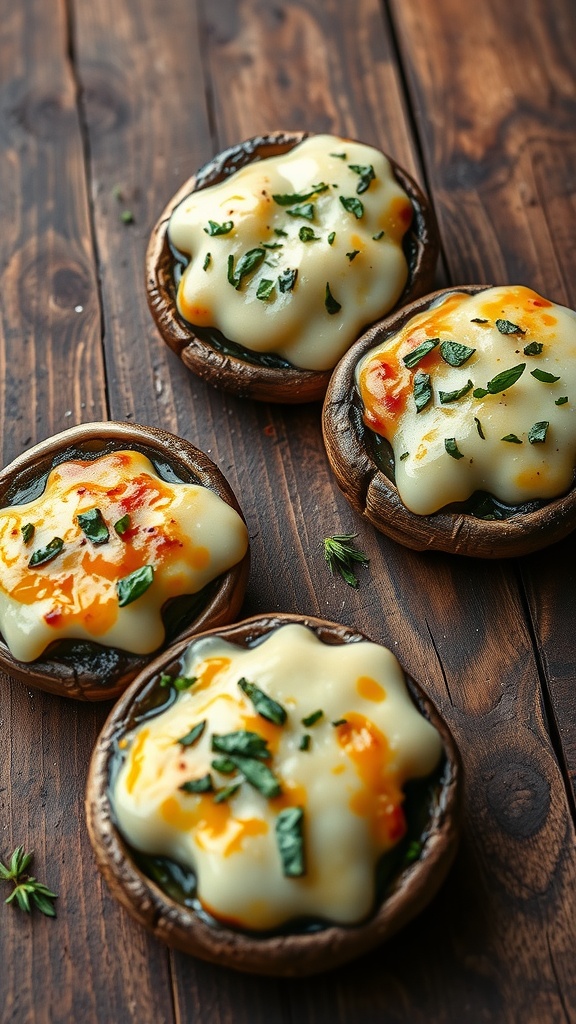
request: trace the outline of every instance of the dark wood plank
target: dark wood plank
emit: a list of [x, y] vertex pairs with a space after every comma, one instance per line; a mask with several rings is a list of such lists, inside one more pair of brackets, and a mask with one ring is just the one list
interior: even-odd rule
[[[69, 59], [69, 36], [65, 4], [51, 5], [34, 0], [4, 11], [0, 39], [0, 172], [2, 301], [0, 313], [0, 408], [4, 462], [36, 441], [82, 420], [106, 418], [105, 378], [101, 340], [101, 313], [94, 257], [83, 140], [74, 68]], [[2, 1016], [3, 1022], [144, 1019], [150, 1011], [159, 1020], [173, 1019], [167, 955], [123, 917], [118, 927], [110, 926], [110, 899], [97, 878], [83, 821], [83, 793], [90, 750], [106, 716], [106, 709], [71, 705], [1, 677], [0, 706], [0, 857], [5, 860], [19, 843], [35, 851], [34, 872], [59, 894], [56, 922], [35, 913], [31, 918], [1, 903], [0, 943]], [[131, 974], [123, 978], [121, 952], [130, 948]]]

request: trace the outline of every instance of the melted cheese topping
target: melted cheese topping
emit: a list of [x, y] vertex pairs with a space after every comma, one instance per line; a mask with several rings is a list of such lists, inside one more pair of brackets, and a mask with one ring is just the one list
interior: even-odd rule
[[[301, 369], [322, 370], [332, 368], [358, 335], [364, 325], [384, 315], [397, 302], [407, 280], [408, 268], [401, 241], [412, 220], [412, 203], [396, 182], [386, 156], [370, 147], [331, 136], [314, 136], [301, 143], [287, 154], [254, 162], [217, 185], [192, 193], [172, 214], [168, 234], [173, 247], [192, 257], [179, 284], [177, 302], [181, 316], [198, 327], [215, 326], [230, 340], [252, 351], [275, 353]], [[229, 281], [229, 260], [235, 274], [247, 252], [259, 251], [261, 262], [234, 287]], [[210, 235], [210, 222], [229, 229], [226, 234]], [[282, 276], [298, 271], [292, 288]], [[293, 198], [289, 205], [281, 205], [273, 196]], [[327, 286], [339, 309], [327, 302]], [[354, 207], [348, 211], [340, 200]]]
[[[291, 623], [271, 633], [264, 642], [245, 650], [212, 637], [190, 647], [185, 673], [198, 679], [190, 690], [180, 693], [174, 704], [127, 736], [127, 756], [113, 788], [113, 808], [121, 831], [132, 846], [149, 854], [166, 856], [195, 870], [200, 902], [214, 917], [244, 928], [267, 930], [305, 914], [347, 924], [360, 921], [374, 908], [376, 865], [380, 856], [405, 834], [402, 785], [410, 778], [426, 776], [438, 765], [442, 747], [437, 730], [417, 712], [408, 694], [400, 666], [390, 651], [371, 642], [326, 646], [307, 628]], [[245, 781], [227, 802], [214, 802], [214, 793], [189, 794], [179, 788], [184, 782], [211, 774], [215, 789], [229, 785], [236, 776], [223, 775], [213, 768], [212, 736], [247, 729], [266, 739], [271, 756], [268, 763], [281, 785], [281, 795], [268, 799]], [[305, 875], [285, 877], [274, 831], [278, 813], [288, 807], [303, 807]], [[243, 677], [282, 705], [288, 714], [284, 725], [275, 725], [257, 713], [237, 683]], [[187, 748], [177, 741], [204, 719], [208, 723], [198, 742]], [[301, 721], [320, 709], [324, 715], [308, 728]], [[309, 750], [300, 749], [303, 735], [310, 735]]]
[[[163, 644], [165, 632], [160, 612], [167, 599], [200, 591], [206, 584], [242, 559], [248, 544], [246, 527], [237, 512], [206, 487], [163, 481], [145, 456], [136, 451], [118, 451], [91, 461], [65, 461], [50, 472], [43, 495], [32, 501], [0, 510], [0, 629], [14, 657], [26, 662], [37, 659], [52, 641], [67, 638], [91, 640], [138, 654], [148, 654]], [[117, 582], [145, 565], [153, 568], [153, 581], [143, 594], [131, 603], [120, 608]], [[78, 515], [99, 508], [110, 535], [105, 543], [94, 543], [85, 535], [77, 521]], [[62, 549], [52, 560], [30, 567], [32, 554], [46, 548], [56, 537], [63, 541]], [[128, 514], [128, 528], [121, 536], [113, 526]], [[21, 529], [31, 523], [34, 536], [26, 542]]]
[[[522, 285], [491, 288], [472, 297], [455, 292], [408, 322], [403, 330], [367, 354], [358, 366], [357, 379], [367, 426], [389, 440], [394, 452], [396, 485], [402, 501], [413, 512], [426, 516], [453, 502], [466, 501], [475, 491], [484, 491], [511, 505], [559, 496], [573, 484], [576, 455], [576, 312], [552, 303]], [[442, 343], [450, 341], [475, 350], [460, 366], [451, 366], [443, 357]], [[403, 360], [424, 342], [437, 338], [438, 344], [411, 369]], [[417, 412], [415, 394], [424, 373], [430, 376], [431, 400]], [[525, 364], [517, 382], [501, 390], [497, 375]], [[468, 388], [466, 394], [446, 400], [452, 393]], [[536, 379], [541, 372], [557, 379], [550, 381]]]

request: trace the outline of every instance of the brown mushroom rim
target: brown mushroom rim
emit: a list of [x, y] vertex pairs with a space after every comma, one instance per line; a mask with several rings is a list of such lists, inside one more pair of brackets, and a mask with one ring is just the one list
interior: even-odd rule
[[[392, 848], [380, 858], [376, 871], [376, 898], [373, 913], [397, 887], [404, 873], [425, 854], [427, 842], [445, 811], [444, 795], [453, 779], [454, 767], [444, 754], [435, 771], [426, 778], [412, 780], [405, 785], [402, 810], [398, 809], [403, 819], [399, 832], [400, 838]], [[154, 676], [131, 701], [114, 736], [109, 757], [109, 790], [113, 790], [116, 777], [125, 758], [123, 738], [128, 732], [166, 710], [174, 703], [182, 682], [174, 684], [184, 674], [185, 658], [181, 658], [169, 667], [169, 672]], [[191, 908], [201, 920], [216, 930], [233, 928], [233, 924], [217, 920], [206, 911], [197, 898], [194, 872], [164, 857], [149, 856], [127, 847], [137, 869], [158, 886], [167, 898]], [[273, 935], [294, 935], [318, 932], [332, 926], [332, 922], [316, 918], [299, 918], [271, 932], [241, 930], [255, 938], [267, 938]], [[413, 702], [425, 717], [429, 717], [421, 695], [415, 685], [409, 682], [409, 691]], [[240, 646], [249, 648], [260, 642], [261, 636], [249, 637]]]
[[[400, 228], [400, 214], [391, 220], [387, 230], [375, 231], [373, 238], [377, 240], [389, 233], [398, 234], [407, 267], [407, 280], [394, 299], [366, 318], [368, 322], [385, 312], [387, 308], [410, 296], [414, 288], [414, 279], [422, 267], [421, 248], [424, 243], [435, 255], [425, 263], [433, 270], [436, 257], [435, 230], [430, 230], [431, 215], [416, 185], [394, 161], [389, 161], [394, 181], [402, 188], [411, 220], [405, 218]], [[190, 265], [190, 259], [170, 242], [167, 235], [166, 243], [172, 256], [171, 274], [173, 283], [168, 285], [174, 307], [174, 315], [202, 341], [221, 353], [265, 369], [282, 370], [289, 369], [309, 374], [312, 370], [303, 368], [289, 358], [287, 353], [260, 352], [232, 341], [216, 328], [196, 322], [192, 311], [189, 318], [184, 318], [178, 309], [176, 299], [183, 272]], [[218, 184], [243, 167], [271, 157], [270, 146], [249, 144], [247, 152], [240, 146], [229, 152], [230, 165], [224, 155], [213, 165], [207, 165], [194, 180], [191, 194], [213, 184]], [[260, 255], [263, 268], [259, 273], [262, 279], [256, 311], [273, 304], [276, 295], [285, 300], [290, 289], [297, 286], [297, 274], [292, 273], [294, 281], [289, 280], [288, 272], [278, 275], [283, 266], [271, 267], [265, 265], [278, 257], [277, 249], [252, 247], [249, 252]], [[305, 201], [297, 205], [295, 200], [291, 207], [278, 207], [291, 228], [294, 224], [311, 240], [301, 244], [304, 254], [318, 254], [322, 245], [329, 257], [333, 257], [336, 245], [333, 232], [322, 230], [316, 221], [290, 216], [295, 210], [307, 208]], [[201, 260], [200, 283], [208, 282], [215, 271], [216, 262], [225, 262], [225, 256], [218, 257], [218, 250], [234, 232], [232, 219], [224, 219], [219, 222], [211, 220], [206, 235], [207, 250]], [[352, 164], [360, 169], [356, 172], [348, 172], [354, 180], [349, 188], [351, 196], [339, 195], [334, 187], [332, 192], [335, 199], [342, 199], [358, 206], [356, 216], [352, 209], [347, 215], [353, 226], [362, 224], [361, 210], [369, 195], [370, 179], [359, 172], [368, 169]], [[342, 315], [340, 305], [323, 279], [320, 305], [325, 304], [330, 326]], [[365, 256], [351, 243], [341, 255], [349, 273], [357, 273]], [[314, 140], [316, 136], [295, 135], [292, 144], [287, 145], [284, 134], [278, 146], [279, 152], [283, 155], [302, 143], [305, 138]], [[343, 154], [346, 146], [359, 144], [348, 140], [334, 138], [329, 148], [339, 147]], [[272, 235], [266, 246], [281, 247], [283, 239]], [[315, 200], [324, 198], [321, 191], [307, 202], [307, 207], [313, 208]], [[188, 199], [179, 197], [172, 213], [177, 211]], [[355, 338], [364, 327], [360, 323], [354, 333]], [[355, 189], [365, 188], [359, 197], [355, 195]], [[338, 291], [338, 282], [332, 282], [332, 291]], [[334, 162], [347, 167], [346, 161], [339, 160]], [[234, 287], [245, 289], [244, 281]], [[376, 249], [379, 241], [372, 241], [371, 245]], [[229, 288], [234, 283], [229, 272]], [[272, 289], [268, 295], [264, 294], [266, 287]], [[246, 275], [246, 282], [250, 281], [251, 272]], [[239, 256], [236, 269], [241, 265]], [[212, 238], [208, 231], [216, 232]], [[314, 372], [326, 372], [321, 368]]]
[[[245, 527], [237, 512], [206, 486], [205, 474], [192, 472], [191, 468], [171, 454], [164, 455], [157, 446], [145, 441], [158, 440], [159, 433], [151, 431], [147, 439], [147, 428], [133, 428], [136, 437], [140, 430], [144, 440], [130, 440], [123, 430], [118, 437], [105, 436], [114, 432], [114, 425], [102, 424], [99, 439], [97, 425], [87, 425], [88, 438], [82, 439], [82, 429], [74, 428], [75, 442], [66, 444], [34, 472], [27, 468], [17, 473], [4, 489], [3, 510], [14, 509], [13, 533], [24, 546], [27, 560], [40, 556], [35, 583], [42, 585], [42, 598], [48, 598], [55, 585], [50, 573], [51, 555], [42, 560], [42, 548], [34, 521], [35, 506], [47, 493], [47, 486], [55, 474], [89, 472], [98, 462], [117, 472], [117, 460], [137, 460], [139, 469], [147, 476], [139, 490], [148, 482], [158, 481], [156, 485], [167, 497], [174, 492], [173, 484], [194, 484], [237, 518], [245, 532]], [[106, 543], [121, 537], [122, 561], [119, 570], [129, 589], [124, 596], [126, 605], [134, 602], [154, 584], [154, 568], [151, 573], [152, 581], [140, 580], [139, 556], [129, 543], [137, 530], [136, 520], [147, 494], [135, 494], [134, 486], [123, 489], [122, 495], [129, 498], [134, 509], [133, 514], [123, 506], [111, 517], [110, 503], [117, 499], [108, 492], [88, 502], [89, 511], [98, 504], [106, 513], [95, 518], [90, 515], [78, 533], [83, 553], [87, 548], [91, 561], [106, 562]], [[48, 658], [76, 668], [80, 672], [95, 672], [110, 667], [110, 657], [117, 650], [129, 658], [143, 653], [128, 650], [122, 643], [103, 640], [106, 629], [94, 630], [94, 635], [76, 639], [66, 636], [67, 622], [65, 610], [59, 609], [55, 590], [53, 608], [46, 618], [47, 626], [58, 628], [58, 638], [44, 643], [42, 651], [33, 658], [19, 654], [27, 662]], [[191, 591], [161, 600], [162, 626], [158, 620], [156, 637], [151, 652], [177, 636], [187, 624], [193, 622], [217, 591], [222, 579], [222, 572], [218, 571], [217, 576]], [[60, 553], [56, 552], [52, 559], [54, 565]], [[10, 477], [9, 466], [2, 476]], [[71, 607], [74, 618], [77, 601]], [[155, 540], [160, 536], [157, 526], [155, 530]], [[93, 533], [99, 529], [101, 533], [99, 538]], [[178, 440], [167, 434], [166, 439]], [[66, 554], [66, 544], [61, 553]]]
[[[494, 316], [506, 306], [513, 307], [514, 319], [495, 319], [503, 350], [498, 349], [498, 366], [503, 370], [490, 382], [493, 392], [482, 388], [474, 358], [473, 340], [466, 336], [467, 345], [450, 328], [450, 317], [472, 301], [471, 292], [455, 290], [442, 293], [426, 309], [405, 322], [397, 332], [392, 330], [358, 361], [357, 380], [352, 399], [353, 416], [369, 457], [395, 487], [397, 464], [392, 446], [398, 422], [415, 406], [415, 422], [419, 423], [419, 413], [426, 409], [437, 385], [438, 369], [451, 376], [451, 389], [438, 392], [440, 404], [453, 415], [474, 396], [474, 437], [481, 456], [486, 434], [494, 433], [490, 408], [483, 409], [477, 400], [487, 395], [491, 403], [505, 404], [516, 380], [525, 373], [524, 389], [531, 386], [536, 393], [531, 400], [532, 408], [538, 399], [548, 400], [547, 416], [566, 419], [567, 396], [560, 394], [567, 386], [560, 376], [550, 372], [548, 361], [557, 355], [545, 334], [545, 344], [538, 340], [546, 330], [553, 331], [558, 320], [551, 313], [566, 311], [526, 288], [506, 286], [475, 298], [481, 315], [470, 321], [467, 333], [481, 336], [490, 328], [495, 332]], [[551, 497], [528, 496], [524, 501], [512, 503], [483, 490], [475, 490], [466, 500], [450, 502], [434, 511], [465, 513], [479, 519], [500, 521], [537, 511], [572, 488], [573, 477]], [[520, 436], [500, 429], [498, 436], [502, 458], [516, 456], [514, 463], [524, 453], [533, 462], [540, 456], [548, 465], [549, 455], [544, 448], [549, 422], [541, 420]], [[456, 437], [446, 440], [446, 460], [453, 475], [463, 466], [468, 470], [466, 442]], [[547, 467], [539, 463], [532, 471], [536, 487]], [[521, 411], [516, 407], [510, 419], [522, 429]], [[444, 431], [454, 433], [454, 421], [449, 419]], [[415, 454], [407, 450], [398, 457], [404, 461]]]

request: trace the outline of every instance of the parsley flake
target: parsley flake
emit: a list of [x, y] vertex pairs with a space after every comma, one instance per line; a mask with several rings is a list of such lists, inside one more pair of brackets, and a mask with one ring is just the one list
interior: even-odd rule
[[87, 539], [96, 545], [106, 543], [109, 539], [109, 531], [99, 508], [95, 508], [83, 513], [77, 514], [77, 522]]
[[518, 381], [524, 371], [527, 364], [523, 363], [502, 371], [498, 374], [487, 383], [486, 388], [476, 388], [473, 393], [475, 398], [482, 398], [489, 394], [496, 394], [506, 390]]
[[242, 677], [238, 682], [238, 686], [251, 702], [258, 714], [272, 723], [280, 726], [284, 724], [287, 717], [287, 713], [283, 706], [271, 698], [257, 686]]
[[357, 250], [352, 250], [354, 251], [347, 252], [346, 255], [350, 262], [352, 262], [359, 253], [361, 251]]
[[476, 424], [477, 430], [479, 435], [481, 439], [485, 439], [485, 437], [480, 420], [476, 417], [474, 417], [474, 421]]
[[454, 459], [458, 460], [464, 457], [458, 448], [455, 438], [445, 438], [444, 443], [446, 452]]
[[473, 387], [473, 382], [469, 379], [466, 385], [459, 389], [451, 392], [445, 392], [440, 390], [438, 393], [441, 404], [447, 404], [458, 400], [468, 393]]
[[278, 278], [278, 283], [280, 292], [285, 293], [293, 290], [297, 279], [298, 273], [298, 269], [287, 269], [281, 273]]
[[426, 340], [406, 355], [402, 360], [405, 366], [410, 369], [414, 367], [439, 344], [439, 337]]
[[24, 543], [27, 544], [31, 541], [34, 535], [35, 531], [35, 526], [31, 523], [25, 523], [21, 528], [21, 532]]
[[43, 548], [36, 549], [33, 553], [28, 563], [29, 568], [44, 564], [54, 559], [60, 552], [64, 545], [63, 539], [56, 537]]
[[234, 270], [234, 257], [231, 253], [228, 258], [228, 282], [237, 290], [239, 289], [243, 279], [257, 269], [265, 257], [265, 251], [262, 247], [250, 250], [241, 257]]
[[299, 239], [303, 242], [308, 242], [316, 240], [320, 240], [320, 237], [315, 234], [314, 229], [307, 226], [302, 226], [299, 230]]
[[356, 189], [356, 193], [359, 195], [365, 192], [369, 189], [370, 185], [375, 179], [375, 173], [372, 165], [363, 166], [361, 165], [348, 165], [351, 170], [361, 177]]
[[119, 606], [123, 607], [131, 603], [141, 597], [152, 584], [154, 576], [154, 569], [152, 565], [145, 565], [117, 581], [116, 586]]
[[465, 345], [451, 341], [444, 341], [440, 346], [440, 355], [445, 362], [454, 367], [458, 367], [462, 365], [473, 355], [476, 350]]
[[320, 708], [307, 716], [301, 719], [301, 723], [308, 728], [316, 724], [319, 720], [323, 718], [324, 713]]
[[346, 211], [353, 214], [356, 219], [361, 219], [364, 213], [364, 207], [361, 201], [354, 197], [346, 197], [340, 196], [339, 199], [342, 205]]
[[274, 280], [266, 279], [262, 279], [259, 283], [256, 295], [257, 299], [264, 301], [270, 298], [274, 290], [275, 286]]
[[511, 433], [504, 436], [500, 439], [503, 441], [516, 444], [521, 444], [523, 443], [521, 439], [517, 437], [517, 435]]
[[549, 425], [549, 421], [538, 421], [531, 427], [528, 433], [528, 440], [530, 444], [543, 443], [545, 442]]
[[229, 234], [232, 230], [234, 226], [233, 221], [228, 221], [221, 223], [219, 223], [209, 219], [208, 226], [202, 230], [210, 236], [221, 236]]
[[555, 401], [555, 405], [560, 406], [567, 403], [568, 401], [568, 396], [563, 396], [559, 398]]
[[328, 235], [327, 239], [328, 245], [332, 246], [336, 236], [336, 233], [333, 231]]
[[414, 376], [413, 391], [415, 404], [417, 413], [421, 412], [428, 404], [431, 400], [432, 396], [431, 379], [429, 374], [420, 371]]
[[178, 787], [180, 791], [191, 794], [213, 792], [213, 784], [211, 775], [208, 773], [203, 776], [183, 783], [182, 785]]
[[314, 204], [308, 203], [302, 205], [296, 206], [291, 209], [287, 210], [288, 215], [295, 218], [300, 217], [311, 221], [314, 220], [315, 213]]
[[541, 382], [546, 383], [553, 383], [559, 380], [560, 377], [539, 369], [534, 369], [536, 370], [531, 371], [531, 375], [536, 379]]
[[523, 353], [528, 356], [541, 354], [543, 348], [543, 344], [538, 342], [532, 342], [527, 345], [523, 348]]
[[495, 324], [499, 332], [504, 335], [517, 334], [525, 334], [526, 332], [519, 326], [506, 319], [496, 319]]
[[[323, 183], [317, 185], [313, 185], [309, 191], [305, 193], [295, 194], [273, 194], [272, 197], [276, 204], [285, 207], [289, 207], [304, 203], [312, 197], [326, 191], [330, 185]], [[298, 215], [292, 213], [292, 211], [287, 211], [292, 215]]]
[[299, 877], [305, 874], [303, 827], [304, 813], [302, 807], [288, 807], [281, 811], [277, 817], [275, 829], [277, 844], [281, 859], [283, 874], [287, 877]]
[[206, 724], [206, 720], [204, 719], [191, 728], [189, 732], [176, 741], [178, 744], [184, 747], [189, 747], [195, 744], [201, 737], [205, 730]]
[[341, 304], [335, 299], [331, 293], [329, 284], [327, 281], [325, 292], [325, 306], [326, 310], [329, 315], [334, 315], [340, 312], [341, 308]]

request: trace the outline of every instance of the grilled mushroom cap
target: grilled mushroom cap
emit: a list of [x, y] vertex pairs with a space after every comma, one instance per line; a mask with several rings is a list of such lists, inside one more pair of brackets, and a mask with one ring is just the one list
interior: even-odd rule
[[[119, 739], [133, 727], [136, 714], [152, 703], [161, 673], [180, 675], [186, 644], [180, 643], [145, 669], [114, 708], [97, 742], [90, 765], [86, 804], [88, 827], [98, 866], [116, 897], [137, 921], [149, 929], [162, 941], [194, 956], [245, 972], [284, 976], [312, 974], [333, 967], [363, 954], [391, 936], [426, 906], [441, 886], [455, 855], [459, 835], [462, 770], [459, 755], [450, 731], [431, 701], [414, 681], [407, 680], [413, 701], [439, 731], [446, 756], [440, 787], [433, 800], [419, 858], [401, 868], [373, 916], [362, 924], [345, 927], [329, 924], [320, 931], [289, 931], [261, 936], [211, 923], [193, 909], [174, 901], [138, 868], [132, 852], [115, 827], [109, 794], [111, 772]], [[364, 635], [340, 625], [308, 616], [271, 614], [203, 634], [214, 635], [245, 648], [285, 623], [298, 623], [311, 627], [322, 642], [337, 645], [368, 639]]]
[[503, 520], [481, 519], [461, 509], [446, 508], [430, 515], [419, 515], [412, 512], [403, 504], [393, 480], [376, 464], [366, 442], [369, 431], [363, 424], [361, 405], [355, 381], [356, 368], [367, 352], [401, 330], [411, 318], [427, 309], [440, 298], [455, 291], [473, 295], [492, 286], [483, 285], [461, 285], [437, 291], [418, 299], [370, 328], [343, 357], [332, 376], [323, 407], [323, 435], [329, 462], [341, 489], [353, 508], [372, 523], [378, 530], [407, 547], [417, 550], [438, 550], [467, 556], [487, 558], [516, 557], [538, 550], [564, 538], [576, 525], [576, 490], [573, 486], [566, 495], [548, 502], [535, 510], [518, 508], [518, 514]]
[[[185, 440], [157, 428], [120, 422], [97, 422], [77, 426], [53, 436], [25, 452], [0, 473], [0, 508], [30, 500], [24, 496], [36, 481], [42, 481], [55, 465], [67, 459], [95, 458], [114, 450], [133, 449], [143, 453], [160, 467], [164, 466], [181, 481], [206, 486], [242, 515], [234, 494], [221, 473], [207, 456]], [[23, 663], [15, 659], [0, 635], [0, 666], [10, 675], [31, 686], [64, 696], [88, 701], [107, 700], [117, 697], [137, 674], [158, 652], [143, 656], [85, 641], [58, 641], [48, 647], [41, 657], [30, 663]], [[208, 585], [196, 599], [192, 599], [185, 605], [181, 598], [167, 604], [164, 610], [167, 632], [166, 645], [180, 639], [186, 640], [205, 628], [230, 622], [237, 616], [243, 600], [249, 571], [249, 551], [242, 561]]]
[[[309, 133], [278, 131], [242, 142], [218, 155], [187, 181], [169, 202], [152, 231], [146, 258], [146, 287], [149, 306], [163, 339], [192, 372], [215, 386], [240, 396], [265, 401], [294, 404], [323, 399], [332, 371], [315, 371], [289, 367], [270, 366], [256, 354], [253, 362], [215, 345], [208, 337], [206, 330], [196, 328], [183, 319], [177, 310], [174, 271], [175, 258], [168, 239], [168, 225], [172, 212], [190, 193], [218, 183], [249, 163], [288, 152], [305, 139]], [[408, 280], [396, 306], [403, 306], [432, 288], [439, 244], [435, 217], [427, 199], [412, 178], [388, 156], [396, 179], [411, 201], [414, 213], [412, 224], [404, 239], [409, 265]]]

